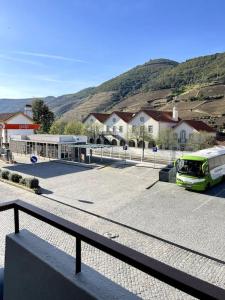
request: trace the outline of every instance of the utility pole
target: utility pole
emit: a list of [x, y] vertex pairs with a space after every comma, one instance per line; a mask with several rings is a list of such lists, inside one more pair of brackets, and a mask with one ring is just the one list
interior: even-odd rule
[[145, 149], [144, 144], [144, 127], [143, 125], [142, 132], [142, 142], [143, 140], [142, 147], [142, 161], [144, 158], [144, 147]]

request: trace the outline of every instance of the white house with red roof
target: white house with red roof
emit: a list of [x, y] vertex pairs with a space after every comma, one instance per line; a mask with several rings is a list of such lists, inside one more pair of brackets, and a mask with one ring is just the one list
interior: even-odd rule
[[129, 112], [124, 112], [116, 111], [112, 113], [111, 113], [105, 121], [104, 123], [106, 127], [106, 138], [110, 140], [112, 144], [117, 145], [119, 141], [120, 145], [124, 145], [126, 140], [128, 139], [129, 123], [135, 115], [135, 113]]
[[0, 142], [1, 146], [3, 145], [7, 145], [9, 142], [10, 137], [14, 135], [27, 135], [34, 134], [34, 130], [39, 128], [41, 126], [38, 124], [34, 124], [34, 122], [32, 118], [32, 109], [30, 105], [26, 105], [24, 112], [6, 113], [0, 113]]
[[[191, 136], [195, 133], [201, 133], [203, 132], [210, 137], [215, 138], [216, 134], [215, 130], [202, 121], [188, 120], [181, 120], [178, 115], [178, 111], [174, 105], [173, 111], [140, 110], [138, 113], [128, 112], [123, 112], [115, 111], [110, 114], [91, 113], [84, 121], [84, 124], [95, 124], [102, 127], [101, 136], [98, 137], [97, 142], [102, 143], [109, 142], [114, 145], [120, 145], [122, 146], [126, 143], [133, 147], [137, 146], [142, 148], [143, 144], [143, 138], [140, 133], [144, 131], [144, 137], [148, 136], [148, 140], [145, 139], [144, 146], [151, 148], [152, 144], [151, 138], [156, 141], [159, 138], [160, 132], [164, 131], [168, 129], [172, 129], [179, 145], [187, 143]], [[139, 136], [136, 135], [139, 128]]]
[[176, 133], [177, 139], [179, 144], [186, 144], [191, 138], [195, 138], [196, 140], [196, 144], [198, 141], [198, 134], [204, 133], [207, 136], [215, 139], [216, 137], [216, 131], [211, 127], [202, 121], [196, 120], [182, 120], [173, 128], [175, 135]]
[[104, 122], [106, 121], [106, 120], [110, 115], [111, 114], [101, 113], [90, 113], [83, 121], [83, 123], [86, 127], [91, 133], [91, 135], [89, 138], [89, 142], [94, 143], [99, 142], [97, 143], [101, 143], [103, 142], [99, 137], [100, 134], [106, 131], [106, 126]]
[[171, 112], [166, 111], [146, 110], [142, 110], [137, 113], [136, 114], [134, 118], [130, 121], [129, 125], [133, 127], [133, 128], [137, 127], [144, 126], [147, 131], [147, 132], [151, 133], [154, 138], [158, 138], [159, 132], [162, 129], [169, 128], [167, 127], [171, 128], [179, 122], [180, 120], [176, 114], [175, 115], [175, 111]]
[[84, 124], [88, 127], [89, 127], [93, 126], [102, 128], [102, 131], [105, 131], [106, 128], [104, 123], [109, 116], [111, 114], [101, 113], [90, 113], [83, 121]]

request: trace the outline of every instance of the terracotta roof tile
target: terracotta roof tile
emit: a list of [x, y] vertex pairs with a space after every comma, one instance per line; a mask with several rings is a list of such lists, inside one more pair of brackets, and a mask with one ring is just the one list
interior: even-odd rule
[[91, 113], [82, 121], [86, 121], [88, 118], [88, 117], [92, 115], [93, 116], [99, 121], [103, 123], [104, 121], [105, 123], [105, 121], [109, 116], [109, 114], [103, 113]]
[[7, 120], [17, 114], [18, 113], [0, 113], [0, 122], [3, 122]]
[[124, 112], [116, 111], [111, 114], [112, 115], [114, 113], [123, 120], [128, 123], [135, 115], [137, 113], [131, 112]]
[[184, 122], [198, 131], [212, 132], [216, 132], [217, 131], [202, 121], [194, 120], [182, 120], [177, 126], [182, 123]]
[[145, 113], [157, 121], [164, 122], [169, 122], [176, 123], [180, 121], [182, 119], [178, 118], [178, 121], [174, 121], [172, 117], [173, 113], [170, 111], [165, 111], [149, 110], [140, 110]]

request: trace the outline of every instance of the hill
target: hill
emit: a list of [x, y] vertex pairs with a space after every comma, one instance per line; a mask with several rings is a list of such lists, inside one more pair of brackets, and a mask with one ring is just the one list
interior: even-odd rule
[[[135, 111], [143, 107], [153, 109], [170, 110], [175, 103], [177, 104], [179, 111], [181, 117], [203, 119], [209, 123], [215, 125], [222, 124], [225, 117], [225, 53], [216, 53], [218, 54], [204, 56], [187, 60], [186, 62], [180, 63], [167, 59], [159, 59], [151, 60], [97, 86], [85, 89], [77, 93], [55, 97], [46, 97], [44, 99], [57, 116], [66, 119], [81, 119], [89, 113], [93, 111], [99, 112], [116, 110]], [[14, 108], [22, 106], [26, 103], [32, 101], [32, 99], [11, 100], [5, 99], [0, 100], [0, 110], [5, 111], [6, 107], [13, 105]]]

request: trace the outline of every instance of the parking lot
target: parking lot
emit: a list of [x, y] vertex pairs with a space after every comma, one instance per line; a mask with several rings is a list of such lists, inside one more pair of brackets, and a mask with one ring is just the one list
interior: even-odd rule
[[[173, 184], [158, 182], [159, 169], [154, 169], [152, 165], [114, 163], [105, 167], [90, 169], [79, 166], [70, 165], [53, 162], [41, 162], [35, 166], [23, 160], [23, 163], [11, 166], [4, 166], [12, 171], [16, 171], [31, 176], [37, 176], [44, 191], [43, 196], [36, 196], [1, 183], [1, 188], [6, 200], [18, 198], [23, 199], [46, 209], [102, 234], [112, 234], [116, 236], [116, 240], [184, 271], [225, 288], [225, 243], [224, 239], [225, 233], [225, 184], [223, 183], [213, 188], [206, 193], [198, 193], [187, 191]], [[123, 270], [121, 274], [117, 276], [110, 268], [106, 273], [106, 266], [102, 261], [103, 265], [100, 271], [104, 273], [144, 299], [151, 299], [155, 297], [161, 299], [187, 299], [184, 295], [153, 280], [142, 278], [142, 284], [137, 277], [137, 272]], [[65, 245], [65, 240], [59, 242], [55, 237], [55, 229], [44, 233], [39, 229], [38, 234], [71, 254], [71, 242]], [[204, 254], [198, 254], [181, 248], [185, 247]], [[129, 279], [120, 281], [124, 271]], [[92, 266], [99, 267], [92, 261]], [[110, 266], [114, 265], [114, 260], [112, 260]], [[208, 259], [203, 255], [212, 256]], [[32, 224], [27, 227], [33, 229]], [[90, 263], [87, 255], [86, 261]], [[154, 281], [154, 289], [152, 285]]]

